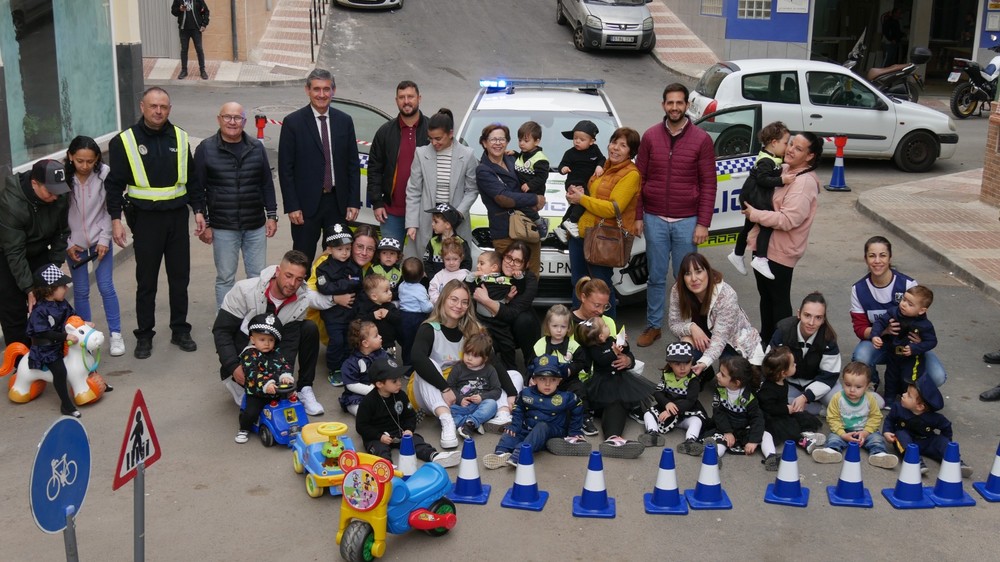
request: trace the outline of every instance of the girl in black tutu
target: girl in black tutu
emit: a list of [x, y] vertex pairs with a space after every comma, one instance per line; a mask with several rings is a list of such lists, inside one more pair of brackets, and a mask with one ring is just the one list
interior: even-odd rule
[[794, 357], [790, 349], [785, 346], [779, 346], [772, 349], [765, 357], [762, 363], [764, 381], [756, 394], [765, 420], [765, 432], [762, 444], [762, 450], [765, 455], [764, 464], [767, 471], [777, 471], [780, 460], [774, 444], [782, 445], [787, 440], [792, 440], [811, 454], [816, 447], [825, 444], [826, 438], [823, 433], [815, 433], [822, 425], [818, 417], [804, 411], [793, 411], [794, 407], [788, 403], [788, 386], [783, 379], [794, 376], [796, 369]]
[[583, 356], [583, 364], [588, 366], [592, 374], [586, 382], [586, 394], [592, 406], [602, 410], [602, 428], [606, 440], [600, 446], [601, 455], [614, 458], [637, 458], [646, 447], [638, 441], [626, 440], [622, 436], [629, 410], [650, 398], [655, 388], [655, 384], [631, 371], [636, 362], [625, 340], [617, 341], [610, 337], [610, 329], [601, 317], [594, 317], [581, 322], [575, 330], [574, 338], [580, 345], [579, 351]]

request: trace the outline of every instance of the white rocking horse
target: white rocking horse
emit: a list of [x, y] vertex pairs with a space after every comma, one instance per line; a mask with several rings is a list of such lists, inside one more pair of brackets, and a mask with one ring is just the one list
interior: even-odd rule
[[[79, 340], [75, 343], [67, 342], [64, 353], [64, 362], [67, 372], [67, 378], [75, 404], [79, 406], [97, 401], [104, 393], [107, 385], [103, 378], [96, 372], [99, 364], [101, 347], [104, 341], [103, 333], [87, 324], [78, 316], [72, 316], [67, 321], [65, 328], [66, 334], [74, 334]], [[0, 377], [13, 373], [9, 386], [8, 398], [14, 403], [27, 403], [41, 394], [47, 382], [52, 383], [52, 374], [49, 370], [31, 369], [26, 357], [21, 360], [15, 372], [14, 366], [18, 357], [26, 356], [30, 350], [23, 343], [13, 343], [6, 347], [0, 371]]]

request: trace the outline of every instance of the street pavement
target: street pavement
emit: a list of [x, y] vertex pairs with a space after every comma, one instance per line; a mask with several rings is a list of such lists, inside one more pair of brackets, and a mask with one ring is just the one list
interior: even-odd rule
[[[139, 362], [130, 356], [135, 338], [126, 333], [130, 353], [118, 359], [103, 355], [99, 370], [116, 389], [82, 412], [94, 453], [93, 479], [76, 527], [82, 559], [129, 560], [132, 542], [132, 484], [112, 493], [113, 467], [123, 440], [132, 393], [142, 388], [164, 456], [146, 472], [146, 542], [148, 559], [261, 560], [329, 560], [338, 558], [334, 538], [339, 510], [336, 498], [308, 498], [302, 477], [293, 473], [288, 449], [264, 449], [255, 438], [245, 445], [234, 444], [237, 410], [219, 381], [210, 330], [214, 315], [214, 267], [210, 248], [193, 239], [189, 316], [199, 351], [186, 354], [168, 343], [165, 274], [158, 300], [159, 331], [151, 359]], [[875, 497], [874, 510], [835, 509], [826, 501], [825, 486], [836, 484], [840, 465], [818, 465], [800, 454], [799, 471], [812, 496], [805, 510], [762, 503], [764, 489], [776, 474], [764, 472], [758, 458], [725, 458], [721, 481], [735, 504], [732, 511], [693, 512], [685, 518], [644, 515], [641, 495], [652, 490], [660, 451], [648, 450], [635, 461], [604, 459], [608, 493], [617, 499], [618, 517], [610, 521], [572, 518], [571, 497], [581, 494], [587, 459], [535, 455], [539, 487], [552, 493], [544, 511], [537, 514], [500, 508], [499, 501], [514, 479], [512, 470], [481, 471], [483, 482], [494, 486], [487, 506], [458, 506], [458, 526], [445, 537], [389, 536], [386, 560], [430, 559], [623, 560], [643, 557], [721, 559], [737, 555], [756, 560], [951, 559], [964, 554], [992, 557], [1000, 508], [980, 500], [973, 508], [904, 512], [893, 510], [878, 492], [894, 485], [898, 473], [862, 466], [864, 481]], [[977, 201], [983, 145], [969, 146], [987, 120], [960, 122], [961, 155], [918, 177], [899, 173], [887, 162], [848, 160], [846, 174], [853, 193], [822, 193], [808, 252], [794, 272], [793, 302], [813, 289], [825, 293], [846, 361], [855, 342], [848, 315], [850, 285], [865, 273], [861, 246], [870, 235], [884, 234], [894, 241], [895, 266], [933, 288], [937, 296], [929, 314], [939, 334], [939, 353], [949, 373], [944, 412], [952, 421], [965, 458], [976, 470], [974, 481], [987, 477], [1000, 436], [995, 405], [977, 401], [978, 393], [1000, 382], [995, 369], [981, 362], [980, 355], [1000, 346], [996, 330], [1000, 240], [996, 210]], [[354, 38], [388, 26], [383, 20], [406, 16], [412, 25], [454, 32], [462, 52], [478, 58], [469, 45], [512, 40], [475, 23], [479, 16], [505, 30], [516, 20], [524, 26], [521, 37], [536, 37], [550, 27], [564, 56], [565, 75], [579, 75], [594, 60], [609, 74], [609, 86], [625, 123], [653, 122], [658, 116], [658, 94], [666, 77], [657, 64], [615, 55], [574, 53], [566, 29], [520, 18], [531, 2], [516, 1], [512, 15], [494, 6], [428, 0], [387, 15], [332, 10], [332, 17], [349, 22]], [[33, 525], [26, 500], [32, 454], [45, 428], [59, 415], [52, 390], [25, 406], [0, 400], [0, 414], [7, 422], [7, 437], [0, 444], [0, 535], [6, 560], [61, 559], [62, 539], [41, 534]], [[342, 49], [326, 38], [319, 61], [338, 71], [338, 95], [368, 100], [392, 113], [391, 88], [402, 76], [415, 75], [431, 111], [444, 104], [461, 112], [474, 90], [474, 67], [487, 68], [483, 60], [445, 60], [423, 70], [393, 59], [381, 73], [362, 72], [379, 54], [357, 49]], [[249, 108], [271, 107], [276, 116], [306, 103], [300, 85], [231, 88], [231, 84], [196, 83], [168, 81], [174, 105], [173, 121], [201, 137], [214, 131], [214, 114], [223, 100], [238, 98]], [[704, 250], [737, 291], [751, 320], [759, 319], [753, 278], [738, 276], [726, 262], [727, 246]], [[115, 274], [127, 333], [134, 325], [134, 263], [125, 252]], [[402, 52], [406, 45], [420, 53], [436, 53], [434, 32], [383, 36], [385, 52]], [[340, 391], [327, 385], [321, 366], [315, 392], [328, 411], [316, 420], [353, 422], [336, 407]], [[651, 377], [662, 364], [665, 339], [650, 347], [633, 349]], [[680, 489], [695, 487], [700, 459], [677, 456]], [[291, 244], [284, 215], [268, 248], [269, 263], [275, 263]], [[620, 318], [634, 338], [644, 326], [645, 309], [640, 305], [621, 308]], [[515, 62], [487, 69], [531, 74], [530, 57], [510, 56]], [[425, 420], [417, 430], [436, 446], [437, 425]], [[479, 457], [493, 450], [495, 435], [476, 438]], [[269, 127], [264, 141], [274, 159], [278, 130]], [[104, 321], [96, 287], [91, 297], [99, 327]], [[932, 463], [924, 485], [933, 485], [938, 463]], [[666, 438], [675, 447], [684, 437], [676, 432]], [[627, 87], [618, 72], [636, 78]], [[630, 424], [627, 435], [635, 437], [640, 427]], [[825, 162], [820, 176], [826, 180], [831, 169]]]

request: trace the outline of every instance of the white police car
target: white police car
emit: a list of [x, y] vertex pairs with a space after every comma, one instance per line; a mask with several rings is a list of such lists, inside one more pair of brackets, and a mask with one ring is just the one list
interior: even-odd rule
[[[568, 250], [551, 231], [560, 221], [567, 208], [564, 185], [565, 177], [553, 168], [572, 143], [560, 133], [571, 130], [578, 121], [585, 119], [595, 122], [599, 130], [598, 144], [605, 153], [610, 134], [622, 124], [603, 87], [604, 80], [494, 78], [481, 80], [479, 89], [459, 128], [459, 141], [473, 148], [478, 158], [483, 154], [478, 140], [484, 127], [491, 123], [502, 123], [510, 128], [512, 140], [509, 148], [516, 149], [516, 132], [519, 126], [530, 119], [540, 124], [543, 132], [541, 144], [553, 167], [548, 178], [545, 207], [539, 213], [550, 221], [550, 233], [542, 242], [542, 270], [536, 303], [540, 305], [568, 302], [572, 293]], [[743, 222], [739, 209], [738, 194], [759, 150], [757, 135], [761, 127], [761, 113], [759, 104], [726, 109], [701, 119], [695, 124], [709, 132], [715, 142], [718, 189], [714, 216], [707, 245], [732, 244]], [[612, 280], [619, 295], [628, 296], [643, 292], [648, 274], [644, 238], [637, 238], [633, 246], [631, 260], [626, 267], [616, 270]], [[485, 205], [478, 199], [472, 208], [470, 214], [473, 239], [470, 244], [473, 254], [492, 248]], [[641, 133], [649, 124], [635, 127]]]

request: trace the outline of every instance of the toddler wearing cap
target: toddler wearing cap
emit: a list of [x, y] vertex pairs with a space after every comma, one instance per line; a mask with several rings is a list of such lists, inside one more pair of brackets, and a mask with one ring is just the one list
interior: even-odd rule
[[273, 312], [252, 317], [248, 325], [249, 337], [248, 346], [239, 354], [240, 364], [246, 377], [244, 406], [239, 415], [239, 430], [235, 438], [235, 443], [242, 444], [247, 442], [251, 431], [265, 405], [276, 395], [278, 384], [289, 385], [294, 383], [291, 366], [277, 348], [281, 338], [282, 325]]
[[371, 273], [382, 275], [389, 281], [394, 301], [398, 299], [398, 284], [402, 281], [401, 260], [403, 244], [398, 239], [390, 237], [382, 237], [377, 246], [375, 260], [371, 266]]
[[426, 245], [423, 257], [425, 268], [425, 273], [428, 278], [432, 278], [444, 267], [442, 249], [444, 239], [453, 238], [461, 244], [464, 256], [460, 265], [460, 269], [471, 269], [471, 253], [466, 241], [456, 234], [457, 227], [463, 222], [464, 218], [460, 211], [446, 203], [440, 203], [433, 208], [425, 211], [432, 214], [432, 230], [433, 234]]
[[[325, 240], [325, 260], [315, 266], [316, 288], [319, 293], [326, 295], [356, 295], [361, 286], [362, 274], [361, 267], [351, 259], [353, 236], [349, 228], [341, 224], [334, 224]], [[326, 354], [326, 360], [329, 373], [328, 378], [333, 386], [343, 386], [340, 374], [340, 369], [347, 355], [347, 333], [349, 324], [355, 315], [354, 306], [344, 306], [335, 302], [333, 306], [320, 312], [329, 339]]]
[[[565, 152], [558, 166], [560, 173], [566, 175], [565, 187], [567, 191], [574, 186], [579, 186], [586, 190], [590, 178], [595, 175], [599, 176], [603, 174], [603, 168], [606, 158], [596, 145], [596, 137], [599, 131], [596, 125], [588, 120], [582, 120], [575, 125], [573, 129], [562, 133], [565, 138], [572, 140], [573, 146]], [[556, 233], [563, 243], [568, 242], [568, 236], [579, 237], [579, 230], [576, 224], [583, 215], [585, 210], [581, 204], [570, 204]]]

